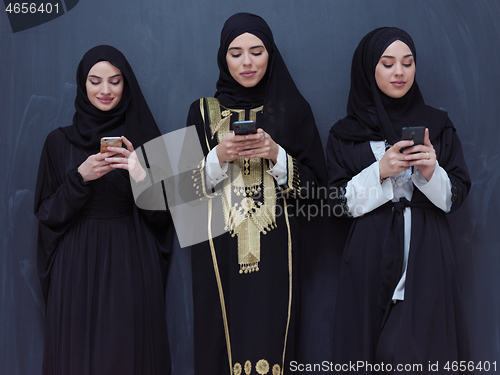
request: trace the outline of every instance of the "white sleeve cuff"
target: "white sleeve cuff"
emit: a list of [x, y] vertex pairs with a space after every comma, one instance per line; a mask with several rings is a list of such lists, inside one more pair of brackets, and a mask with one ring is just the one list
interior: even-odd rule
[[394, 195], [393, 192], [392, 183], [390, 179], [385, 180], [382, 184], [380, 184], [379, 163], [378, 161], [363, 170], [348, 182], [345, 195], [349, 209], [349, 211], [353, 217], [359, 217], [379, 207], [392, 199]]
[[436, 159], [436, 166], [433, 174], [430, 180], [428, 182], [418, 169], [416, 166], [412, 176], [412, 180], [415, 186], [437, 207], [446, 212], [450, 212], [452, 203], [451, 200], [452, 196], [451, 187], [451, 182], [447, 173], [439, 164]]
[[206, 160], [205, 174], [206, 178], [206, 186], [207, 190], [211, 190], [220, 182], [227, 178], [228, 163], [224, 163], [220, 164], [216, 151], [217, 146], [208, 153]]
[[277, 162], [275, 165], [270, 159], [269, 162], [270, 169], [265, 171], [275, 178], [278, 185], [285, 185], [287, 182], [287, 162], [286, 151], [282, 147], [278, 145], [279, 146], [279, 150], [277, 158]]

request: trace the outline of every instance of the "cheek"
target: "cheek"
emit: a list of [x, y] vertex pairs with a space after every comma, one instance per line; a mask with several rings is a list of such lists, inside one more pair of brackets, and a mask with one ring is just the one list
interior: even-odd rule
[[122, 96], [124, 87], [122, 83], [121, 85], [117, 86], [114, 91], [115, 91], [115, 96], [120, 96], [120, 97]]
[[377, 66], [375, 73], [375, 79], [377, 84], [379, 88], [383, 88], [381, 87], [384, 86], [385, 82], [384, 71], [378, 67]]
[[415, 69], [411, 70], [413, 71], [410, 71], [409, 78], [409, 82], [410, 80], [411, 84], [413, 84], [415, 76]]
[[86, 87], [87, 96], [91, 96], [93, 91], [93, 85], [87, 82]]
[[238, 66], [238, 65], [234, 58], [227, 57], [226, 60], [229, 72], [233, 77], [234, 79], [236, 72], [237, 74]]
[[268, 64], [269, 60], [269, 54], [265, 51], [263, 56], [260, 62], [261, 62], [261, 66], [260, 66], [264, 71], [264, 73], [267, 69]]
[[260, 65], [260, 67], [263, 71], [265, 73], [267, 69], [268, 61], [267, 57], [265, 60], [264, 58]]

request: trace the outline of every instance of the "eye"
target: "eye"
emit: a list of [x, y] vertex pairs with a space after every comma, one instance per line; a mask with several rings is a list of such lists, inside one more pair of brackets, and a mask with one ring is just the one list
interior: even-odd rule
[[242, 55], [240, 54], [235, 54], [231, 53], [231, 57], [236, 58], [240, 57]]
[[251, 54], [254, 56], [258, 56], [262, 55], [262, 51], [261, 52], [257, 52]]
[[405, 67], [411, 67], [413, 63], [414, 62], [409, 62], [411, 63], [403, 64]]
[[110, 82], [111, 84], [116, 85], [120, 84], [121, 80], [119, 80], [115, 82]]
[[97, 81], [96, 81], [88, 80], [92, 83], [90, 84], [97, 85], [101, 83]]
[[394, 65], [392, 64], [384, 64], [382, 65], [386, 68], [390, 68]]

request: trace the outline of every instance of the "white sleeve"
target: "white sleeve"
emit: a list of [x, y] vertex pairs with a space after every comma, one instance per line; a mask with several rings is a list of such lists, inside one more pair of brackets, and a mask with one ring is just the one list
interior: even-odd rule
[[206, 175], [206, 187], [207, 191], [212, 189], [220, 182], [227, 178], [228, 163], [224, 163], [220, 164], [218, 157], [216, 153], [216, 145], [208, 154], [206, 158], [205, 177]]
[[265, 171], [275, 178], [278, 185], [285, 185], [287, 182], [287, 164], [286, 151], [282, 147], [278, 145], [279, 146], [279, 150], [277, 158], [277, 162], [275, 165], [270, 159], [269, 162], [270, 169]]
[[446, 213], [450, 212], [452, 203], [451, 200], [452, 195], [451, 188], [451, 182], [447, 173], [439, 164], [436, 159], [436, 167], [430, 180], [428, 182], [416, 166], [412, 176], [412, 180], [415, 186], [437, 207]]
[[363, 170], [349, 181], [347, 185], [345, 195], [349, 209], [349, 211], [353, 217], [359, 217], [379, 207], [389, 201], [393, 199], [394, 194], [391, 179], [387, 179], [380, 185], [379, 162], [377, 161]]

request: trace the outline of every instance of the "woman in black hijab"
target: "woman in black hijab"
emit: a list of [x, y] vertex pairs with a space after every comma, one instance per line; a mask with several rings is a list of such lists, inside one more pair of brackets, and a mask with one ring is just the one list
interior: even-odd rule
[[[190, 108], [187, 125], [195, 125], [205, 157], [192, 176], [200, 197], [209, 199], [208, 218], [208, 240], [192, 247], [195, 359], [195, 373], [226, 374], [280, 374], [289, 372], [289, 361], [294, 358], [294, 339], [296, 331], [296, 308], [298, 303], [297, 274], [299, 243], [305, 238], [299, 231], [300, 214], [294, 212], [300, 201], [307, 202], [298, 195], [302, 188], [326, 184], [326, 168], [320, 139], [309, 104], [298, 91], [274, 42], [272, 33], [267, 24], [261, 17], [246, 13], [238, 13], [229, 18], [223, 27], [218, 57], [220, 73], [215, 98], [203, 98], [194, 102]], [[233, 134], [233, 122], [243, 120], [255, 120], [258, 133], [246, 136]], [[212, 237], [212, 229], [217, 221], [223, 221], [227, 232], [217, 237]]]
[[[441, 373], [447, 361], [469, 360], [467, 333], [453, 255], [454, 250], [446, 214], [458, 209], [468, 194], [471, 183], [457, 132], [446, 113], [426, 105], [415, 80], [416, 51], [411, 36], [398, 28], [379, 28], [366, 35], [360, 43], [353, 57], [347, 116], [332, 127], [327, 146], [327, 163], [331, 201], [334, 210], [354, 219], [343, 256], [334, 322], [334, 363], [339, 364], [360, 361], [369, 365], [358, 369], [357, 373], [394, 373], [397, 365], [417, 366], [403, 370], [415, 373], [431, 373], [430, 365], [439, 361]], [[415, 145], [410, 140], [401, 140], [403, 127], [426, 127], [423, 145]]]
[[[42, 289], [47, 305], [46, 311], [43, 374], [80, 375], [117, 374], [123, 375], [170, 374], [170, 362], [165, 313], [164, 288], [166, 272], [166, 256], [170, 249], [170, 214], [166, 211], [145, 211], [138, 209], [134, 202], [129, 174], [138, 183], [145, 177], [142, 167], [131, 168], [134, 157], [133, 146], [139, 146], [161, 134], [144, 99], [132, 69], [123, 55], [113, 47], [103, 45], [92, 48], [85, 54], [78, 67], [76, 109], [72, 125], [54, 130], [48, 136], [42, 152], [35, 194], [35, 214], [39, 220], [37, 260]], [[100, 138], [120, 135], [127, 148], [109, 148], [108, 152], [100, 153]]]

